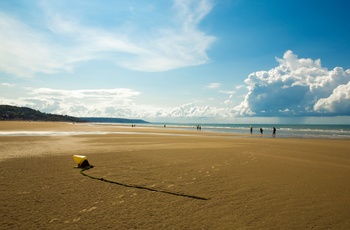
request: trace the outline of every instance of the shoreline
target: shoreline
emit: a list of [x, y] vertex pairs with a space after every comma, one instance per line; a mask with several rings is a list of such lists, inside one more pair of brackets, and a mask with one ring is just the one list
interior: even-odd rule
[[[0, 175], [1, 179], [0, 200], [0, 223], [3, 229], [81, 229], [84, 225], [90, 228], [147, 229], [272, 229], [299, 229], [312, 228], [345, 229], [350, 228], [350, 140], [277, 138], [251, 138], [249, 133], [246, 138], [231, 134], [163, 129], [107, 126], [90, 126], [65, 123], [16, 123], [0, 123], [1, 130], [13, 131], [60, 132], [121, 132], [125, 133], [45, 136], [0, 136]], [[94, 168], [84, 171], [87, 175], [105, 180], [95, 180], [81, 175], [71, 155], [85, 155]]]
[[[233, 127], [213, 127], [212, 124], [203, 124], [203, 129], [199, 130], [195, 130], [195, 126], [189, 124], [188, 126], [182, 125], [170, 125], [166, 126], [155, 124], [136, 124], [138, 125], [119, 123], [103, 123], [87, 122], [83, 123], [61, 122], [33, 121], [0, 121], [0, 136], [30, 136], [31, 134], [35, 136], [54, 135], [58, 136], [65, 135], [81, 135], [98, 134], [102, 135], [107, 134], [127, 134], [142, 133], [142, 129], [146, 133], [150, 133], [152, 129], [156, 133], [187, 133], [203, 135], [203, 133], [210, 135], [223, 135], [246, 138], [275, 138], [271, 133], [265, 130], [264, 134], [256, 133], [250, 134], [248, 129], [243, 126], [238, 129]], [[277, 132], [276, 138], [288, 139], [324, 139], [345, 140], [350, 139], [350, 125], [346, 125], [347, 129], [333, 130], [311, 130], [309, 129], [300, 131], [281, 127]], [[7, 127], [10, 123], [14, 127], [22, 126], [23, 127], [15, 129]], [[74, 125], [81, 131], [76, 131], [73, 129]], [[51, 130], [43, 127], [47, 127], [51, 127]], [[57, 127], [58, 124], [63, 127]], [[305, 125], [296, 125], [300, 127]], [[330, 126], [328, 125], [320, 125], [323, 126]], [[97, 133], [95, 128], [98, 128]], [[60, 130], [54, 130], [55, 128]]]
[[[214, 133], [225, 133], [229, 134], [245, 136], [269, 138], [273, 137], [273, 126], [277, 127], [277, 138], [291, 138], [314, 139], [350, 139], [350, 125], [328, 124], [318, 124], [320, 125], [313, 124], [309, 125], [297, 124], [278, 124], [274, 125], [268, 124], [256, 124], [253, 135], [250, 135], [249, 129], [251, 125], [247, 124], [221, 124], [200, 124], [201, 129], [196, 131], [200, 131]], [[167, 129], [189, 131], [195, 131], [197, 125], [193, 123], [151, 123], [147, 124], [138, 124], [134, 127], [144, 128], [148, 128]], [[123, 126], [127, 126], [132, 124], [108, 123], [89, 123], [92, 125], [100, 125]], [[261, 134], [259, 130], [262, 126], [265, 133]], [[330, 126], [334, 129], [329, 129]]]

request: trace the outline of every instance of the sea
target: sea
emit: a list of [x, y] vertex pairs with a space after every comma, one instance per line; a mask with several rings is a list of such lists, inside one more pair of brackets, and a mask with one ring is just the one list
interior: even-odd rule
[[[109, 119], [108, 122], [90, 122], [87, 124], [94, 125], [104, 124], [113, 125], [129, 125], [133, 127], [151, 127], [186, 130], [196, 130], [199, 132], [216, 132], [238, 134], [237, 137], [244, 136], [244, 137], [261, 138], [306, 138], [310, 139], [315, 138], [320, 139], [350, 139], [350, 124], [229, 124], [207, 123], [165, 123], [149, 122], [145, 123], [111, 122]], [[15, 136], [38, 135], [68, 135], [91, 134], [108, 134], [105, 132], [71, 132], [39, 131], [18, 131], [8, 132], [0, 130], [0, 136]], [[272, 136], [273, 128], [274, 126], [276, 129], [276, 135]], [[252, 126], [252, 136], [250, 133], [250, 129]], [[263, 133], [260, 132], [260, 127], [263, 131]]]
[[[350, 139], [350, 124], [345, 124], [341, 125], [337, 124], [273, 124], [208, 124], [183, 123], [151, 123], [147, 124], [142, 124], [142, 126], [156, 126], [176, 129], [193, 130], [197, 130], [197, 127], [200, 126], [200, 131], [209, 132], [221, 132], [239, 134], [245, 135], [250, 133], [250, 126], [253, 130], [252, 137], [264, 137], [268, 138], [272, 137], [273, 127], [277, 128], [276, 129], [276, 137], [281, 138], [315, 138], [338, 139]], [[260, 133], [260, 127], [263, 131], [263, 134]]]

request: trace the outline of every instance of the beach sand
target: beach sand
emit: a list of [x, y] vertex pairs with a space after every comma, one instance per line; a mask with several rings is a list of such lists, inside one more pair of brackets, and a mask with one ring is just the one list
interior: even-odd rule
[[[24, 136], [0, 136], [0, 229], [216, 229], [350, 229], [350, 140], [262, 138], [230, 134], [177, 130], [165, 128], [139, 127], [41, 122], [0, 122], [0, 132], [19, 131], [91, 132], [78, 135]], [[94, 168], [84, 171], [88, 175], [120, 183], [116, 184], [92, 179], [81, 174], [72, 158], [74, 154], [85, 155]], [[93, 132], [111, 132], [107, 134], [94, 134]]]

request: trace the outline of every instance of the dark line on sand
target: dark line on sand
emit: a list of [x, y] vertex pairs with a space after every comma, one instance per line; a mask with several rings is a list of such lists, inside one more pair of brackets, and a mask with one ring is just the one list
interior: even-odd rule
[[202, 200], [209, 200], [208, 198], [198, 197], [200, 196], [189, 195], [181, 193], [168, 191], [164, 190], [156, 189], [142, 186], [129, 184], [119, 183], [121, 182], [112, 181], [102, 178], [91, 176], [84, 173], [84, 171], [90, 169], [91, 167], [87, 168], [85, 168], [81, 169], [80, 173], [83, 175], [92, 179], [99, 180], [101, 181], [110, 183], [126, 187], [140, 189], [146, 190], [154, 192], [164, 193], [166, 194], [178, 196], [195, 199]]

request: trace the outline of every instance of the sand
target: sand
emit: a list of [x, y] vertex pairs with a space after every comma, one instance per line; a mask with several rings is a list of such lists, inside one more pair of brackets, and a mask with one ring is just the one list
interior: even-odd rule
[[[0, 122], [0, 132], [9, 131], [25, 131], [46, 132], [35, 136], [0, 136], [0, 229], [217, 229], [350, 229], [350, 140], [316, 139], [295, 139], [265, 138], [205, 132], [173, 130], [166, 128], [138, 127], [40, 122]], [[120, 183], [115, 184], [93, 179], [82, 175], [72, 159], [73, 154], [85, 155], [94, 167], [84, 172], [88, 175]], [[64, 132], [69, 135], [47, 135], [47, 131]], [[94, 132], [106, 132], [98, 135]]]

